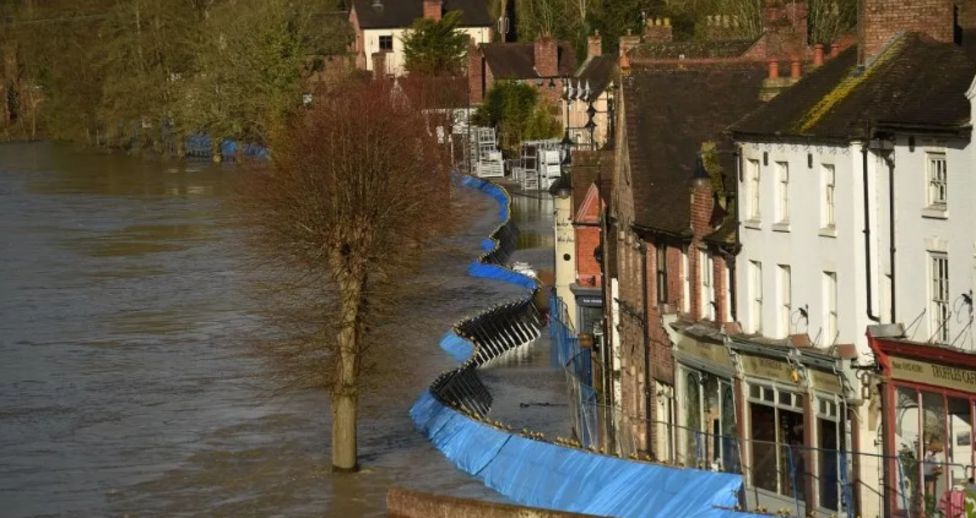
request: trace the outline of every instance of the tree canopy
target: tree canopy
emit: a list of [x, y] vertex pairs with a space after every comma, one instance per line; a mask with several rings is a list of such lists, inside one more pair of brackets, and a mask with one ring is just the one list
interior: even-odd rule
[[463, 67], [468, 43], [468, 36], [457, 30], [461, 17], [461, 11], [449, 11], [438, 21], [426, 18], [417, 19], [403, 38], [405, 66], [410, 73], [428, 75], [452, 75], [460, 73]]
[[540, 99], [537, 90], [531, 86], [520, 82], [501, 81], [494, 84], [492, 88], [486, 93], [485, 100], [473, 117], [473, 122], [480, 125], [495, 127], [498, 131], [502, 149], [510, 153], [515, 153], [523, 141], [558, 137], [561, 133], [562, 129], [558, 121], [551, 115], [553, 107]]

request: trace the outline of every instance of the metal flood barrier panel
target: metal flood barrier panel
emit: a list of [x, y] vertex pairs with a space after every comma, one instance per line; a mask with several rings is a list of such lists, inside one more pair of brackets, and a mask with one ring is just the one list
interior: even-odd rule
[[440, 375], [411, 408], [410, 415], [416, 427], [450, 460], [459, 468], [515, 502], [524, 505], [606, 516], [736, 518], [762, 516], [735, 511], [742, 488], [742, 475], [675, 467], [614, 457], [525, 436], [500, 423], [488, 423], [492, 396], [478, 378], [477, 369], [503, 354], [535, 339], [545, 324], [544, 317], [534, 305], [532, 295], [540, 288], [536, 280], [504, 268], [508, 256], [514, 249], [514, 227], [508, 227], [510, 204], [507, 191], [489, 182], [471, 177], [463, 177], [460, 184], [486, 192], [499, 202], [502, 224], [490, 235], [492, 247], [482, 242], [483, 255], [468, 268], [469, 275], [521, 285], [532, 291], [523, 299], [495, 306], [474, 317], [459, 321], [439, 345], [461, 365]]

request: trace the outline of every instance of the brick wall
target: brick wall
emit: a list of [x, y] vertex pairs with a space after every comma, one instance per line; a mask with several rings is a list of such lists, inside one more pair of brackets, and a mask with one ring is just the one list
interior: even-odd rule
[[601, 286], [602, 280], [600, 264], [596, 260], [594, 253], [600, 244], [600, 228], [593, 226], [576, 226], [575, 231], [575, 235], [577, 274], [577, 282], [580, 286], [597, 287]]
[[477, 45], [474, 38], [470, 38], [467, 55], [468, 59], [468, 73], [470, 104], [476, 104], [481, 103], [484, 97], [485, 73], [484, 58]]
[[558, 75], [558, 45], [555, 39], [549, 36], [542, 36], [535, 40], [533, 47], [534, 53], [534, 67], [539, 76], [544, 77], [552, 77]]
[[958, 14], [957, 21], [958, 24], [961, 28], [968, 29], [976, 28], [976, 0], [956, 0], [955, 4], [956, 4]]
[[438, 22], [441, 20], [443, 9], [442, 0], [423, 0], [423, 17]]
[[896, 35], [902, 32], [922, 32], [939, 41], [952, 42], [954, 37], [954, 8], [951, 0], [861, 0], [859, 10], [859, 29], [862, 46], [860, 57], [863, 63], [870, 63]]

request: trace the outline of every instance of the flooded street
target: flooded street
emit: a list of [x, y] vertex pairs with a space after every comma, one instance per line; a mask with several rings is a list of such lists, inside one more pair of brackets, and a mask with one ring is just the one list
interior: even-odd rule
[[[517, 289], [467, 277], [463, 271], [495, 224], [498, 210], [490, 198], [464, 190], [463, 206], [471, 212], [470, 224], [434, 255], [412, 281], [431, 288], [410, 295], [397, 319], [405, 325], [395, 346], [406, 367], [368, 387], [360, 427], [361, 474], [335, 477], [330, 471], [328, 395], [324, 392], [283, 388], [270, 376], [249, 342], [270, 332], [259, 317], [261, 300], [248, 286], [256, 262], [250, 260], [225, 204], [239, 174], [232, 165], [214, 166], [204, 162], [174, 162], [81, 152], [50, 144], [0, 145], [0, 500], [4, 516], [149, 514], [383, 516], [385, 490], [393, 484], [460, 496], [501, 498], [452, 466], [414, 429], [407, 413], [411, 404], [437, 374], [451, 366], [451, 360], [436, 345], [455, 320], [518, 294]], [[550, 203], [516, 198], [516, 220], [523, 231], [516, 259], [551, 265]], [[518, 401], [552, 401], [553, 385], [519, 387]]]

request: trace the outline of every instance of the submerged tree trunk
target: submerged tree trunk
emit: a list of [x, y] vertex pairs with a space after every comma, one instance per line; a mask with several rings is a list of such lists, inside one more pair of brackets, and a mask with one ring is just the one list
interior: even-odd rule
[[333, 414], [332, 435], [332, 455], [333, 471], [358, 471], [357, 438], [359, 367], [364, 315], [363, 295], [365, 291], [365, 267], [360, 265], [353, 266], [348, 263], [356, 261], [348, 254], [343, 254], [344, 274], [339, 286], [342, 299], [338, 340], [337, 370], [331, 397]]

